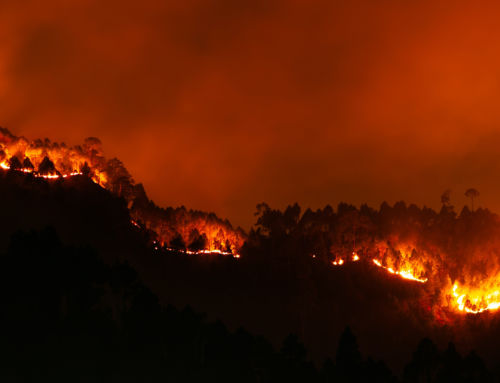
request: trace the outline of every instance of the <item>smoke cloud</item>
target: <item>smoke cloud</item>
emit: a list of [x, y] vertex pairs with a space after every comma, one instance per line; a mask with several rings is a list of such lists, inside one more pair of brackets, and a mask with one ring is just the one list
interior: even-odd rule
[[497, 3], [443, 2], [354, 1], [356, 2], [260, 0], [123, 1], [76, 0], [72, 1], [3, 1], [0, 10], [0, 124], [19, 136], [52, 138], [74, 144], [89, 136], [101, 137], [109, 157], [120, 157], [138, 182], [143, 182], [151, 197], [162, 206], [183, 205], [214, 212], [246, 227], [253, 223], [255, 205], [262, 200], [281, 208], [294, 201], [315, 208], [339, 200], [376, 205], [387, 199], [390, 203], [400, 199], [439, 207], [441, 192], [450, 187], [455, 206], [467, 202], [462, 191], [471, 186], [481, 191], [480, 204], [499, 211], [496, 148], [500, 142], [498, 112], [500, 56], [495, 48], [500, 32]]

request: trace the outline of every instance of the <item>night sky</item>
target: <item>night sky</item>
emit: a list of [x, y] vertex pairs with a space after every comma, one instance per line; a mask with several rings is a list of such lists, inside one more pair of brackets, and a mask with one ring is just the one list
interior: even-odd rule
[[500, 67], [498, 2], [478, 2], [398, 1], [188, 0], [154, 1], [110, 0], [34, 1], [6, 0], [0, 6], [0, 124], [18, 135], [77, 144], [89, 135], [101, 138], [106, 155], [120, 158], [138, 182], [143, 182], [151, 198], [164, 207], [181, 205], [214, 212], [247, 229], [254, 221], [255, 204], [263, 201], [280, 208], [296, 201], [305, 207], [317, 208], [342, 201], [375, 205], [400, 200], [439, 207], [441, 192], [452, 188], [452, 203], [461, 207], [465, 202], [464, 189], [475, 186], [481, 193], [479, 204], [500, 212], [500, 157]]

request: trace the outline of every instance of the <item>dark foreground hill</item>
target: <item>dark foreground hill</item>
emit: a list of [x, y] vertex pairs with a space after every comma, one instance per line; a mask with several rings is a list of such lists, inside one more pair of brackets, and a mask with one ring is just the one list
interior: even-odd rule
[[[155, 250], [147, 233], [131, 225], [125, 202], [81, 176], [52, 182], [12, 172], [3, 172], [0, 176], [0, 239], [3, 301], [2, 312], [4, 376], [22, 375], [21, 381], [58, 378], [62, 381], [77, 372], [94, 382], [93, 376], [120, 381], [149, 381], [156, 377], [178, 381], [201, 380], [236, 381], [330, 381], [335, 377], [355, 381], [369, 375], [389, 382], [391, 374], [380, 364], [361, 359], [349, 330], [339, 337], [348, 324], [360, 340], [362, 354], [385, 360], [400, 373], [422, 338], [431, 337], [443, 351], [451, 339], [464, 354], [474, 347], [487, 357], [490, 368], [495, 369], [498, 324], [494, 321], [469, 323], [459, 330], [446, 326], [436, 326], [422, 299], [420, 285], [391, 278], [363, 262], [338, 269], [329, 268], [309, 257], [298, 260], [268, 256], [262, 258], [249, 250], [239, 259], [224, 257], [195, 257]], [[423, 341], [406, 371], [407, 380], [425, 374], [435, 377], [459, 371], [455, 381], [472, 376], [477, 381], [484, 380], [486, 371], [474, 353], [461, 365], [452, 349], [441, 355], [430, 341]], [[177, 311], [189, 304], [198, 312], [206, 312], [210, 321], [220, 318], [232, 332], [242, 326], [248, 331], [266, 337], [278, 352], [273, 351], [268, 343], [241, 330], [231, 334], [220, 324], [208, 324], [191, 310]], [[302, 345], [290, 333], [296, 333], [308, 350], [307, 359]], [[337, 361], [319, 368], [328, 356]]]

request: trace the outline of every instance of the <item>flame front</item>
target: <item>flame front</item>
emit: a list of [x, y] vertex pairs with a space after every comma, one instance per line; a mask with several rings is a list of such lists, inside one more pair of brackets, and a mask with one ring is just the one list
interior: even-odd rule
[[[65, 179], [77, 176], [86, 176], [100, 186], [125, 199], [130, 208], [130, 213], [135, 225], [140, 226], [138, 222], [142, 222], [145, 229], [155, 232], [159, 243], [165, 248], [170, 247], [187, 254], [210, 254], [239, 256], [239, 251], [245, 239], [244, 231], [233, 229], [229, 223], [218, 218], [212, 214], [188, 211], [183, 208], [177, 209], [173, 215], [149, 202], [145, 195], [138, 193], [141, 188], [136, 184], [119, 159], [106, 160], [102, 153], [100, 141], [95, 138], [86, 139], [84, 145], [72, 147], [44, 140], [29, 141], [22, 137], [17, 137], [0, 127], [0, 168], [6, 171], [12, 171], [29, 174], [34, 177], [49, 180]], [[141, 198], [148, 203], [134, 203]]]
[[457, 282], [452, 287], [453, 307], [459, 311], [474, 314], [478, 314], [487, 311], [493, 311], [500, 308], [500, 290], [497, 290], [498, 286], [491, 288], [486, 287], [472, 288], [468, 288], [465, 286], [459, 286]]
[[[399, 278], [420, 283], [423, 294], [435, 296], [433, 304], [445, 311], [463, 314], [475, 314], [500, 310], [500, 251], [499, 238], [500, 223], [494, 224], [488, 234], [469, 244], [467, 235], [451, 234], [442, 235], [439, 229], [452, 227], [455, 217], [440, 227], [432, 228], [436, 221], [428, 220], [426, 225], [416, 225], [417, 219], [408, 225], [402, 225], [393, 216], [386, 230], [370, 230], [370, 225], [358, 225], [358, 231], [364, 235], [363, 240], [356, 240], [356, 246], [351, 253], [345, 246], [326, 246], [321, 254], [316, 247], [311, 257], [317, 262], [321, 259], [338, 268], [353, 263], [370, 265]], [[49, 180], [58, 180], [84, 176], [116, 195], [123, 198], [128, 206], [133, 226], [153, 234], [153, 248], [157, 251], [165, 250], [187, 255], [217, 255], [238, 258], [247, 236], [240, 228], [234, 229], [228, 221], [221, 220], [215, 214], [189, 210], [183, 207], [162, 209], [149, 200], [140, 184], [135, 184], [131, 176], [120, 161], [116, 159], [108, 160], [103, 156], [98, 139], [87, 139], [82, 146], [70, 147], [45, 140], [28, 141], [24, 138], [14, 136], [0, 127], [0, 171], [26, 173], [33, 177]], [[326, 243], [331, 239], [329, 234], [338, 232], [338, 226], [321, 224], [319, 232], [325, 235]], [[339, 220], [339, 227], [346, 226], [348, 235], [356, 235], [356, 230], [350, 229], [351, 224]], [[454, 230], [463, 230], [463, 226], [457, 226]]]
[[402, 278], [415, 281], [422, 283], [426, 283], [428, 280], [428, 278], [420, 278], [416, 276], [415, 276], [414, 272], [411, 268], [396, 270], [390, 267], [383, 266], [381, 262], [377, 259], [373, 259], [373, 263], [378, 267], [382, 268], [388, 271], [389, 273], [400, 276]]

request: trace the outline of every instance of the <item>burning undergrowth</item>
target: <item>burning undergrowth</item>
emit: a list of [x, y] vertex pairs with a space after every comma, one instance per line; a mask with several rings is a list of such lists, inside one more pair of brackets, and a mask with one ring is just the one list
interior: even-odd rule
[[351, 263], [363, 264], [396, 278], [418, 285], [421, 292], [421, 306], [442, 322], [448, 323], [467, 314], [478, 314], [486, 311], [494, 312], [500, 308], [500, 221], [496, 215], [485, 209], [469, 210], [466, 206], [458, 215], [448, 201], [439, 212], [399, 202], [393, 206], [383, 203], [378, 211], [363, 204], [360, 208], [341, 203], [335, 210], [329, 206], [316, 211], [308, 210], [302, 213], [298, 205], [290, 206], [284, 211], [272, 209], [264, 203], [258, 206], [257, 223], [248, 236], [240, 229], [234, 229], [228, 221], [218, 218], [215, 214], [189, 210], [184, 207], [172, 208], [160, 208], [149, 199], [142, 185], [136, 183], [119, 159], [105, 159], [98, 138], [87, 138], [83, 145], [71, 147], [45, 139], [32, 141], [12, 135], [8, 130], [0, 129], [0, 167], [5, 170], [27, 173], [34, 177], [58, 180], [70, 177], [88, 177], [102, 187], [123, 198], [126, 202], [134, 225], [153, 234], [152, 244], [155, 249], [189, 255], [217, 255], [238, 257], [242, 255], [261, 254], [284, 259], [288, 267], [294, 263], [300, 275], [304, 274], [304, 259], [313, 258], [315, 262], [323, 262], [326, 267], [342, 268]]
[[212, 213], [189, 210], [183, 207], [162, 209], [149, 200], [141, 184], [136, 184], [122, 162], [115, 158], [107, 160], [103, 154], [100, 141], [96, 138], [87, 138], [83, 145], [73, 146], [52, 142], [47, 139], [30, 141], [23, 137], [16, 137], [7, 130], [0, 127], [0, 168], [29, 174], [36, 177], [54, 180], [77, 176], [85, 176], [104, 188], [125, 199], [130, 209], [130, 214], [135, 224], [154, 233], [154, 247], [191, 254], [215, 254], [239, 257], [238, 251], [242, 247], [246, 234], [240, 229], [234, 229], [227, 220], [222, 220]]
[[303, 213], [298, 205], [290, 206], [284, 211], [272, 209], [266, 204], [259, 205], [257, 228], [250, 233], [249, 243], [258, 248], [272, 247], [272, 252], [288, 253], [296, 247], [317, 261], [335, 268], [344, 267], [353, 262], [369, 264], [392, 276], [420, 285], [422, 306], [443, 323], [449, 323], [459, 319], [465, 314], [477, 314], [487, 311], [493, 312], [500, 308], [500, 221], [498, 216], [485, 209], [470, 210], [465, 206], [458, 215], [449, 204], [443, 207], [440, 212], [399, 202], [393, 206], [383, 203], [378, 211], [363, 204], [360, 208], [341, 203], [335, 211], [331, 206], [315, 211], [307, 210]]

